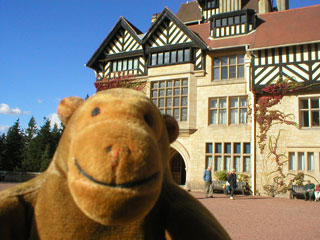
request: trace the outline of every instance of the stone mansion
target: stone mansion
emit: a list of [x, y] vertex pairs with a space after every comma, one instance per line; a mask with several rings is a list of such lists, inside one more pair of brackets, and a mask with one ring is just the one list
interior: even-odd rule
[[270, 0], [199, 0], [182, 3], [178, 12], [174, 14], [170, 9], [164, 8], [162, 12], [152, 16], [152, 22], [148, 31], [144, 33], [126, 19], [121, 17], [85, 66], [95, 70], [96, 82], [109, 81], [120, 74], [132, 76], [136, 81], [145, 83], [144, 92], [162, 112], [174, 116], [180, 127], [180, 136], [171, 146], [171, 169], [174, 180], [187, 189], [194, 190], [203, 189], [203, 172], [210, 164], [213, 172], [223, 170], [229, 171], [234, 167], [238, 175], [245, 174], [250, 177], [250, 184], [254, 193], [264, 193], [264, 186], [273, 186], [276, 190], [279, 186], [279, 180], [286, 183], [299, 172], [303, 172], [306, 178], [316, 183], [320, 178], [320, 5], [294, 9], [289, 9], [289, 0], [276, 0], [277, 6], [273, 7]]

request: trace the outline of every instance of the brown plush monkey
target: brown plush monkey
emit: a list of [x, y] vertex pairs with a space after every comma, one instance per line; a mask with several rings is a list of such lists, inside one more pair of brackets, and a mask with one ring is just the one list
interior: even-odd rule
[[229, 239], [228, 234], [213, 216], [203, 205], [174, 183], [171, 178], [168, 160], [169, 144], [178, 137], [178, 124], [171, 116], [163, 116], [144, 94], [128, 89], [113, 89], [99, 92], [85, 101], [77, 97], [68, 97], [61, 101], [58, 107], [58, 114], [65, 127], [65, 129], [51, 163], [47, 170], [39, 176], [29, 181], [0, 192], [0, 239], [124, 239], [165, 239], [165, 231], [174, 239]]

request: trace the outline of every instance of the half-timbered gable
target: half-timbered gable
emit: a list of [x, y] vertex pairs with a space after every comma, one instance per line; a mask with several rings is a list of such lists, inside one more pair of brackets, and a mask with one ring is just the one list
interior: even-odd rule
[[142, 32], [136, 28], [124, 18], [122, 16], [118, 22], [113, 29], [100, 46], [96, 52], [93, 56], [89, 61], [87, 65], [92, 68], [96, 70], [97, 74], [97, 79], [101, 79], [106, 77], [111, 78], [121, 75], [141, 75], [145, 74], [146, 70], [146, 62], [144, 58], [144, 55], [142, 43], [140, 36], [142, 36]]
[[173, 64], [190, 63], [196, 62], [195, 69], [204, 69], [204, 56], [203, 52], [207, 47], [205, 43], [194, 33], [189, 29], [166, 7], [153, 24], [144, 38], [143, 42], [145, 45], [146, 51], [149, 55], [149, 66], [151, 67], [167, 65]]
[[317, 82], [320, 84], [320, 43], [314, 43], [312, 44], [299, 45], [277, 48], [263, 49], [254, 51], [254, 56], [252, 68], [253, 70], [253, 79], [254, 83], [257, 88], [262, 87], [279, 79], [290, 78], [294, 81], [308, 85]]

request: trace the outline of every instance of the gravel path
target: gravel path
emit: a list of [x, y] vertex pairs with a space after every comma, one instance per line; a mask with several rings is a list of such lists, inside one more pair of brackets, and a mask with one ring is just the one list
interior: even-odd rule
[[234, 200], [230, 200], [229, 197], [222, 194], [214, 194], [214, 198], [204, 198], [203, 193], [195, 192], [190, 193], [206, 206], [215, 216], [225, 228], [233, 240], [242, 240], [246, 239], [251, 240], [283, 240], [288, 239], [292, 240], [315, 239], [320, 239], [320, 202], [312, 202], [301, 200], [292, 200], [285, 198], [271, 198], [255, 196], [241, 196], [237, 195]]
[[[229, 197], [222, 194], [214, 194], [214, 198], [204, 198], [204, 194], [200, 192], [189, 192], [210, 210], [225, 228], [233, 240], [301, 240], [306, 239], [311, 240], [316, 239], [320, 239], [320, 202], [312, 202], [301, 200], [292, 200], [285, 198], [273, 198], [254, 196], [248, 196], [236, 195], [235, 200], [230, 200]], [[0, 183], [0, 191], [16, 184], [14, 183]]]

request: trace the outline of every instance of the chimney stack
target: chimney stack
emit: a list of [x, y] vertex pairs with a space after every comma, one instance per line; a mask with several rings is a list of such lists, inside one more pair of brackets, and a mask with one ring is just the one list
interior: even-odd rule
[[278, 11], [288, 10], [289, 8], [289, 0], [277, 0], [276, 2]]
[[261, 14], [265, 13], [270, 12], [272, 8], [270, 0], [259, 0], [258, 9], [259, 7], [259, 13]]
[[154, 23], [157, 19], [160, 14], [161, 13], [156, 13], [152, 15], [151, 23]]

